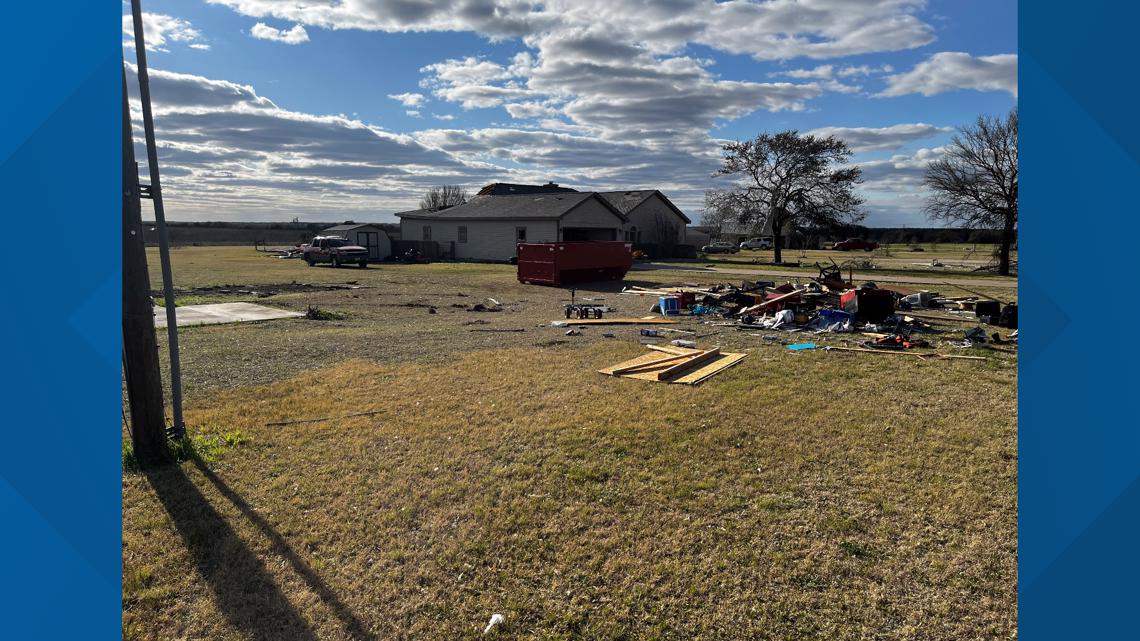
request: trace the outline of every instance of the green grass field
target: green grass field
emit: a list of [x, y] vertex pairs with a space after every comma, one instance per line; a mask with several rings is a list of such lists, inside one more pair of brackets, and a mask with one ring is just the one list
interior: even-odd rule
[[[378, 639], [477, 638], [493, 612], [507, 619], [490, 637], [505, 639], [1007, 639], [1016, 637], [1016, 353], [980, 350], [986, 361], [923, 361], [908, 357], [813, 351], [798, 353], [732, 328], [686, 322], [704, 344], [750, 353], [741, 364], [694, 388], [604, 377], [594, 371], [640, 353], [636, 327], [591, 328], [572, 338], [548, 322], [561, 316], [564, 290], [518, 284], [510, 266], [444, 264], [335, 269], [264, 257], [247, 248], [184, 248], [174, 251], [175, 280], [184, 295], [255, 302], [304, 311], [310, 304], [345, 315], [334, 322], [299, 319], [180, 330], [188, 422], [201, 456], [148, 473], [123, 473], [123, 633], [130, 639]], [[580, 288], [577, 296], [603, 299], [623, 316], [645, 316], [651, 300], [618, 294], [618, 285]], [[626, 284], [694, 283], [694, 273], [633, 272]], [[466, 309], [492, 296], [506, 310], [486, 314]], [[374, 412], [331, 421], [272, 426], [266, 423]], [[846, 345], [859, 336], [810, 336], [821, 344]], [[966, 324], [948, 324], [936, 341], [959, 337]], [[359, 289], [302, 288], [353, 282]], [[225, 284], [231, 293], [190, 291]], [[520, 332], [477, 332], [472, 329], [524, 329]]]

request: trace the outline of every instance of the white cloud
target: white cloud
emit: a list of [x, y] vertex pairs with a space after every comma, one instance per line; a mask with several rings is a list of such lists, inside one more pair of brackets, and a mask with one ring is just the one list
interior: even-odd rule
[[764, 60], [780, 60], [804, 57], [821, 59], [918, 47], [933, 42], [932, 28], [914, 14], [926, 5], [925, 0], [863, 0], [859, 2], [839, 2], [835, 0], [776, 0], [760, 3], [743, 0], [670, 0], [666, 2], [644, 2], [636, 0], [550, 0], [541, 4], [520, 0], [461, 0], [451, 3], [362, 0], [334, 3], [323, 0], [208, 0], [252, 17], [269, 17], [332, 29], [355, 29], [392, 32], [438, 31], [471, 31], [494, 39], [528, 37], [602, 26], [611, 35], [601, 41], [621, 45], [636, 43], [655, 54], [677, 52], [689, 42]]
[[[493, 40], [517, 37], [526, 48], [505, 62], [472, 56], [445, 60], [423, 67], [421, 86], [436, 97], [468, 110], [504, 107], [517, 119], [544, 119], [615, 141], [632, 140], [691, 148], [715, 144], [708, 133], [721, 123], [758, 111], [797, 111], [807, 109], [807, 102], [827, 92], [857, 93], [861, 87], [836, 80], [832, 64], [790, 79], [810, 82], [762, 82], [723, 78], [712, 70], [712, 61], [686, 54], [694, 44], [761, 60], [822, 59], [918, 47], [933, 41], [932, 29], [916, 15], [926, 0], [866, 0], [840, 3], [836, 0], [772, 0], [762, 3], [745, 0], [669, 0], [661, 3], [636, 0], [461, 0], [451, 3], [358, 0], [332, 3], [325, 0], [208, 0], [252, 17], [268, 17], [331, 29], [354, 29], [389, 32], [453, 31], [473, 32]], [[538, 114], [533, 104], [542, 104], [552, 111]]]
[[416, 107], [421, 105], [425, 101], [425, 97], [423, 94], [411, 92], [396, 94], [388, 94], [387, 97], [397, 101], [406, 107]]
[[854, 152], [885, 151], [899, 148], [911, 142], [954, 131], [952, 127], [940, 127], [923, 123], [913, 124], [901, 124], [880, 128], [854, 127], [825, 127], [812, 130], [805, 133], [823, 137], [834, 136], [847, 142]]
[[420, 118], [422, 117], [419, 110], [406, 110], [405, 113], [407, 115], [414, 118]]
[[474, 57], [468, 57], [463, 59], [450, 59], [422, 67], [420, 71], [428, 75], [419, 83], [422, 87], [432, 90], [434, 95], [448, 101], [460, 103], [464, 109], [497, 107], [507, 100], [515, 100], [529, 96], [530, 92], [518, 84], [516, 73], [501, 65]]
[[923, 213], [927, 195], [923, 187], [923, 180], [930, 163], [944, 156], [946, 147], [921, 148], [912, 154], [896, 154], [887, 159], [858, 163], [862, 170], [863, 181], [860, 190], [866, 201], [865, 205], [870, 223], [876, 225], [907, 225], [914, 226], [931, 225]]
[[821, 65], [811, 69], [795, 69], [782, 72], [776, 72], [769, 75], [776, 76], [782, 76], [801, 79], [828, 79], [832, 78], [834, 69], [833, 65]]
[[836, 72], [838, 76], [842, 77], [861, 76], [866, 76], [878, 73], [889, 73], [893, 72], [893, 67], [887, 63], [876, 68], [868, 65], [852, 66], [843, 67]]
[[[925, 0], [725, 0], [545, 0], [457, 0], [448, 4], [413, 0], [207, 0], [253, 18], [287, 21], [298, 26], [390, 32], [471, 32], [492, 40], [513, 39], [522, 50], [508, 59], [471, 56], [443, 60], [421, 68], [423, 102], [407, 103], [396, 94], [389, 96], [417, 114], [429, 96], [469, 109], [502, 109], [510, 125], [470, 130], [434, 129], [399, 137], [358, 121], [287, 112], [272, 106], [257, 107], [252, 97], [236, 106], [207, 108], [226, 113], [216, 127], [193, 117], [196, 106], [179, 109], [178, 120], [195, 124], [176, 141], [187, 155], [189, 145], [200, 144], [203, 129], [215, 130], [216, 144], [232, 151], [223, 167], [209, 167], [242, 180], [268, 203], [295, 177], [301, 191], [325, 194], [323, 202], [342, 197], [378, 210], [414, 204], [425, 181], [478, 185], [480, 180], [555, 181], [581, 188], [663, 188], [680, 206], [696, 208], [719, 162], [721, 142], [712, 133], [727, 122], [760, 111], [797, 111], [812, 108], [812, 101], [827, 92], [861, 93], [860, 78], [894, 71], [887, 66], [842, 66], [830, 61], [847, 56], [908, 49], [932, 43], [933, 31], [918, 14]], [[704, 48], [771, 61], [811, 59], [827, 64], [803, 64], [769, 83], [727, 74], [697, 52]], [[843, 129], [863, 149], [887, 150], [924, 137], [920, 131]], [[183, 180], [201, 185], [207, 170], [187, 163]], [[227, 89], [191, 82], [214, 101], [226, 96]], [[252, 126], [234, 119], [260, 109], [268, 112]], [[431, 113], [437, 121], [452, 121], [453, 115]], [[387, 156], [412, 157], [405, 165]], [[319, 140], [318, 129], [331, 138], [327, 144]], [[888, 172], [886, 164], [869, 168]]]
[[[410, 135], [397, 135], [360, 121], [342, 116], [323, 116], [282, 109], [249, 86], [151, 68], [150, 80], [168, 211], [190, 218], [217, 218], [219, 213], [245, 219], [286, 219], [299, 214], [340, 218], [354, 211], [372, 212], [412, 207], [427, 186], [437, 183], [484, 184], [500, 174], [482, 163], [462, 161], [449, 152], [423, 144]], [[128, 65], [128, 88], [137, 87], [133, 66]], [[134, 98], [131, 112], [139, 120], [139, 108]]]
[[561, 112], [555, 108], [536, 102], [528, 102], [526, 103], [513, 103], [505, 105], [506, 109], [511, 116], [516, 119], [555, 118], [559, 116]]
[[485, 84], [495, 81], [508, 79], [514, 75], [501, 65], [485, 60], [474, 57], [468, 57], [463, 59], [449, 59], [442, 62], [428, 65], [419, 70], [424, 73], [429, 73], [437, 83], [449, 85], [468, 85]]
[[[163, 14], [150, 13], [144, 12], [142, 16], [143, 30], [147, 51], [168, 52], [167, 44], [172, 42], [185, 44], [192, 48], [202, 50], [208, 50], [210, 46], [202, 41], [202, 33], [191, 25], [189, 21]], [[123, 15], [122, 20], [123, 47], [134, 48], [134, 34], [133, 19], [131, 15]]]
[[909, 71], [887, 77], [887, 88], [879, 95], [886, 96], [897, 96], [914, 93], [930, 96], [947, 91], [959, 89], [971, 89], [981, 91], [1006, 91], [1017, 97], [1017, 54], [1004, 54], [978, 57], [962, 52], [941, 52], [933, 55]]
[[262, 22], [258, 22], [250, 29], [250, 35], [257, 39], [267, 40], [292, 45], [300, 44], [309, 41], [309, 37], [307, 32], [301, 24], [297, 24], [287, 30], [283, 30], [271, 27]]

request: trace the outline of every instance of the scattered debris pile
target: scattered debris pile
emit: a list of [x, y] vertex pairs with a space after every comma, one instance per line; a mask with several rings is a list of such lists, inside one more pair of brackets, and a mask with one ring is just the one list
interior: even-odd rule
[[[937, 292], [916, 291], [903, 287], [866, 282], [856, 287], [843, 280], [841, 268], [833, 263], [829, 266], [817, 265], [820, 274], [805, 284], [760, 281], [704, 286], [688, 283], [673, 287], [630, 287], [622, 290], [623, 295], [650, 296], [657, 298], [649, 309], [662, 317], [691, 316], [703, 317], [702, 324], [734, 328], [741, 331], [776, 330], [782, 332], [863, 334], [858, 347], [846, 348], [861, 351], [899, 351], [935, 347], [929, 339], [915, 335], [942, 333], [931, 325], [932, 321], [968, 323], [977, 327], [962, 340], [947, 342], [952, 347], [969, 347], [987, 344], [987, 331], [981, 325], [998, 326], [1016, 330], [1017, 303], [1005, 303], [976, 292], [966, 297], [946, 297]], [[995, 332], [988, 343], [1017, 343], [1015, 332], [1005, 341]], [[748, 334], [782, 342], [777, 335]], [[914, 309], [941, 310], [937, 313], [917, 313]], [[813, 349], [814, 343], [803, 343], [803, 348]]]

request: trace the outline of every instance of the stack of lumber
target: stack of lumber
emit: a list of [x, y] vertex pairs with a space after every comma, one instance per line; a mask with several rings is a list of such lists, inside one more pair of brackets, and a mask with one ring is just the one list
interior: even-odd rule
[[718, 347], [704, 350], [671, 346], [648, 345], [648, 352], [638, 357], [598, 371], [603, 374], [643, 380], [681, 384], [696, 385], [741, 361], [748, 354], [738, 353], [722, 353]]

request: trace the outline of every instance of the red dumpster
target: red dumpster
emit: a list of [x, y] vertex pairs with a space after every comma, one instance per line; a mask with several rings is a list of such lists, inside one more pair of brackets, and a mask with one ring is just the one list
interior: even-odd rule
[[572, 283], [622, 279], [632, 265], [632, 243], [618, 241], [578, 241], [573, 242], [539, 243], [518, 243], [517, 248], [517, 277], [520, 282], [539, 284], [560, 285]]

